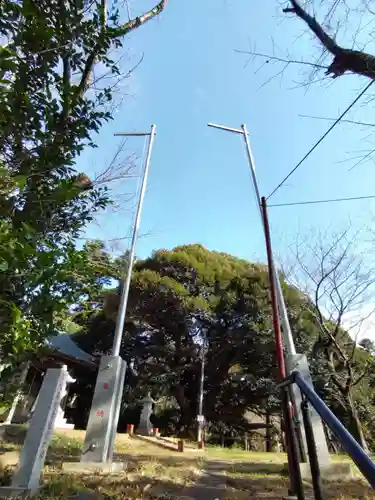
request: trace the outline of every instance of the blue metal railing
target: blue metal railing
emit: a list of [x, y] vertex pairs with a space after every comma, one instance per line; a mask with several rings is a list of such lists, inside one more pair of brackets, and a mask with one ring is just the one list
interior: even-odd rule
[[375, 489], [375, 465], [371, 459], [338, 419], [315, 392], [313, 388], [306, 382], [298, 371], [294, 371], [287, 380], [291, 383], [296, 383], [301, 391], [320, 416], [340, 441], [343, 447], [373, 488]]

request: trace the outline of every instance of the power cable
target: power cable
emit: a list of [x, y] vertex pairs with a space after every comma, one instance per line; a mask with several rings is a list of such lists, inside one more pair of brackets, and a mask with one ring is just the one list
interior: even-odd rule
[[129, 0], [125, 0], [125, 1], [127, 12], [129, 22], [131, 19], [131, 15], [130, 11]]
[[313, 146], [297, 164], [288, 174], [276, 187], [267, 198], [267, 200], [272, 197], [275, 193], [285, 182], [302, 164], [310, 155], [321, 143], [336, 126], [348, 112], [358, 101], [374, 82], [373, 80], [368, 84], [364, 88], [339, 117], [335, 121], [317, 142]]
[[289, 206], [304, 205], [313, 204], [328, 203], [335, 202], [352, 201], [357, 200], [374, 199], [375, 195], [371, 195], [369, 196], [362, 196], [356, 197], [342, 198], [330, 199], [320, 200], [316, 200], [297, 202], [286, 203], [276, 204], [271, 204], [267, 206], [269, 207], [280, 207]]

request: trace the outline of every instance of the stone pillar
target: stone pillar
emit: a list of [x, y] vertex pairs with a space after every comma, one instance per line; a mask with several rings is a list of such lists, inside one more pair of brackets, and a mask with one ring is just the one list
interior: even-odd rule
[[151, 398], [150, 391], [144, 399], [140, 402], [143, 404], [139, 424], [137, 430], [137, 434], [149, 436], [152, 435], [152, 425], [150, 419], [152, 412], [152, 405], [156, 402]]
[[56, 418], [54, 424], [54, 428], [74, 429], [74, 424], [68, 424], [66, 419], [64, 415], [65, 411], [65, 405], [67, 397], [68, 391], [68, 385], [75, 382], [77, 379], [72, 378], [67, 370], [65, 372], [64, 386], [63, 387], [62, 396], [59, 405]]
[[44, 379], [39, 395], [37, 404], [29, 426], [20, 457], [18, 466], [13, 476], [11, 486], [9, 487], [0, 487], [0, 498], [12, 498], [35, 494], [39, 487], [39, 481], [44, 467], [44, 463], [46, 455], [53, 432], [53, 426], [56, 416], [64, 385], [64, 381], [66, 376], [66, 366], [58, 369], [49, 369]]
[[4, 423], [4, 425], [8, 425], [12, 423], [12, 420], [16, 411], [18, 404], [22, 398], [22, 389], [25, 382], [30, 367], [30, 363], [28, 361], [24, 366], [19, 378], [19, 388], [15, 397], [6, 419]]

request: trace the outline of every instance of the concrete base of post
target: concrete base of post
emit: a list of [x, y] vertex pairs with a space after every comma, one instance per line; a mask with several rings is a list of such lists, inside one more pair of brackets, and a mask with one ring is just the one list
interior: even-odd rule
[[123, 462], [113, 462], [109, 463], [105, 462], [100, 463], [96, 462], [67, 462], [62, 464], [62, 470], [64, 473], [85, 474], [119, 474], [123, 472], [127, 467], [127, 463]]
[[[323, 480], [328, 482], [331, 481], [343, 480], [347, 480], [353, 477], [353, 472], [352, 467], [350, 463], [341, 462], [339, 463], [333, 463], [326, 465], [320, 465], [320, 475]], [[310, 464], [306, 463], [301, 463], [300, 465], [301, 475], [303, 480], [311, 481], [311, 473]]]
[[[321, 478], [325, 481], [329, 482], [330, 481], [347, 480], [353, 477], [353, 472], [352, 467], [350, 463], [342, 462], [336, 462], [326, 465], [320, 466], [320, 472]], [[311, 481], [311, 471], [309, 463], [300, 463], [301, 476], [303, 480]], [[282, 473], [288, 473], [288, 463], [284, 463]]]
[[120, 409], [124, 382], [126, 370], [126, 364], [120, 356], [102, 356], [100, 364], [94, 394], [88, 422], [81, 460], [82, 463], [111, 463], [116, 435], [118, 418]]
[[[325, 435], [322, 421], [316, 410], [310, 406], [311, 419], [316, 446], [318, 454], [319, 463], [321, 467], [329, 467], [331, 464], [331, 460]], [[299, 371], [307, 383], [311, 386], [313, 386], [306, 355], [298, 354], [293, 355], [287, 355], [286, 360], [287, 373], [289, 374], [295, 370]], [[297, 386], [292, 387], [296, 413], [299, 424], [299, 428], [302, 435], [303, 446], [305, 450], [306, 457], [308, 457], [305, 433], [303, 424], [303, 420], [301, 408], [302, 399], [301, 394]], [[309, 467], [307, 462], [306, 464], [308, 468]]]

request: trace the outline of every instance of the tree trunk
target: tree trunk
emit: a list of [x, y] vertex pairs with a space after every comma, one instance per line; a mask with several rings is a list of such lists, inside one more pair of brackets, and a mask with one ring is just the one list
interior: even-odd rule
[[323, 425], [326, 439], [328, 444], [329, 452], [337, 454], [339, 451], [336, 439], [329, 428], [328, 428], [326, 424]]
[[348, 398], [350, 418], [355, 434], [354, 438], [355, 437], [357, 441], [361, 446], [366, 453], [370, 453], [364, 435], [362, 427], [357, 410], [350, 394], [349, 394]]
[[178, 433], [179, 437], [187, 437], [189, 430], [193, 427], [194, 423], [194, 414], [192, 409], [190, 400], [185, 396], [185, 391], [183, 386], [179, 385], [173, 388], [172, 393], [176, 400], [180, 408], [180, 418], [178, 424]]

